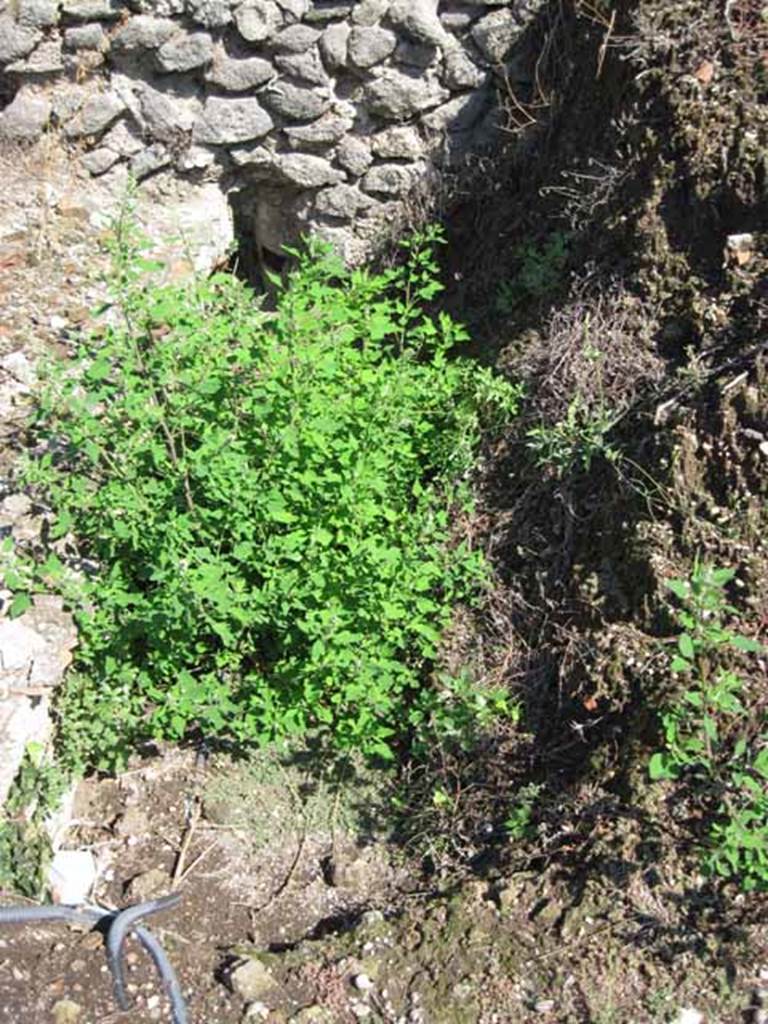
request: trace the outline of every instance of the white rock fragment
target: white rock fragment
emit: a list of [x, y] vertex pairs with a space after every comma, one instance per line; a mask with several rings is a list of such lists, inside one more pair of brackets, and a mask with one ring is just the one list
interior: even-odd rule
[[77, 905], [86, 901], [96, 879], [97, 871], [93, 855], [88, 851], [60, 850], [55, 855], [48, 871], [48, 883], [51, 889], [54, 902], [62, 904]]

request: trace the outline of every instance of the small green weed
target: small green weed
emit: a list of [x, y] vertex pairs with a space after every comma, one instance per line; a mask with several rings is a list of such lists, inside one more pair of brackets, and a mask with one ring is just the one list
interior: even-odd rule
[[510, 840], [519, 842], [531, 838], [535, 833], [535, 828], [533, 822], [536, 802], [544, 788], [538, 783], [530, 783], [519, 790], [511, 807], [507, 818], [504, 823], [504, 828]]
[[178, 287], [155, 287], [128, 209], [115, 225], [113, 324], [81, 347], [74, 374], [52, 367], [37, 415], [38, 442], [46, 453], [28, 460], [26, 479], [58, 513], [51, 538], [74, 534], [91, 571], [84, 580], [77, 615], [81, 636], [77, 665], [59, 700], [59, 750], [69, 764], [113, 769], [140, 740], [181, 738], [192, 729], [237, 744], [264, 743], [321, 728], [337, 747], [388, 757], [424, 713], [419, 701], [454, 602], [473, 599], [487, 574], [482, 554], [451, 540], [451, 510], [469, 506], [466, 477], [483, 424], [515, 415], [519, 391], [501, 379], [448, 353], [467, 339], [464, 329], [443, 313], [431, 318], [423, 308], [440, 290], [433, 248], [443, 240], [436, 228], [408, 242], [405, 265], [378, 274], [348, 269], [326, 249], [314, 245], [293, 253], [296, 269], [276, 287], [276, 311], [265, 312], [249, 288], [226, 274]]
[[555, 292], [561, 283], [568, 256], [568, 238], [563, 232], [555, 232], [540, 246], [535, 246], [530, 243], [519, 247], [513, 254], [518, 263], [518, 269], [513, 278], [501, 284], [496, 297], [496, 310], [503, 315], [511, 315], [526, 301], [543, 299]]
[[50, 858], [50, 839], [44, 827], [45, 818], [59, 802], [67, 786], [67, 776], [48, 760], [41, 744], [31, 742], [28, 746], [14, 784], [0, 813], [0, 887], [37, 899], [43, 894], [46, 868]]
[[542, 424], [528, 430], [526, 434], [527, 447], [533, 452], [536, 463], [539, 467], [553, 470], [556, 475], [561, 478], [578, 469], [588, 473], [594, 461], [599, 455], [614, 464], [621, 460], [621, 452], [607, 440], [607, 435], [614, 425], [615, 417], [602, 407], [591, 411], [580, 398], [576, 397], [570, 402], [565, 419], [551, 425]]
[[744, 682], [735, 672], [718, 664], [728, 649], [754, 654], [763, 651], [759, 643], [732, 630], [724, 618], [737, 612], [727, 601], [724, 588], [735, 577], [735, 570], [696, 564], [689, 580], [670, 580], [667, 585], [682, 604], [676, 617], [683, 630], [677, 641], [677, 653], [671, 660], [670, 670], [685, 677], [687, 684], [679, 702], [666, 709], [662, 715], [666, 749], [653, 754], [648, 765], [652, 780], [688, 779], [702, 801], [712, 823], [703, 862], [709, 871], [721, 876], [738, 878], [746, 889], [768, 889], [768, 736], [763, 715], [756, 730], [743, 701]]

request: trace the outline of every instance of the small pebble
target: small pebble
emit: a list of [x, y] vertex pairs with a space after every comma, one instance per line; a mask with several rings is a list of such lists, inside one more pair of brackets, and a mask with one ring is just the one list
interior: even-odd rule
[[363, 973], [359, 973], [353, 979], [353, 983], [354, 987], [363, 992], [369, 991], [374, 987], [374, 983], [369, 976]]

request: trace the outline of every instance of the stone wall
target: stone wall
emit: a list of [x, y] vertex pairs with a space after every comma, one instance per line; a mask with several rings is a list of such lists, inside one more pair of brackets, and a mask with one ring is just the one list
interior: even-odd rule
[[309, 228], [333, 240], [350, 261], [361, 257], [382, 226], [396, 220], [406, 201], [486, 139], [494, 123], [495, 74], [544, 0], [265, 0], [0, 0], [0, 144], [29, 143], [54, 132], [86, 172], [119, 189], [130, 172], [140, 182], [162, 170], [195, 182], [217, 182], [265, 249], [276, 251]]

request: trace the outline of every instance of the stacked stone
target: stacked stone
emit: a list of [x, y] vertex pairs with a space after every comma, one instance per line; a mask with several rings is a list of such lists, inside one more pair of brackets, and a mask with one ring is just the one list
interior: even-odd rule
[[0, 141], [33, 142], [46, 130], [58, 130], [92, 176], [128, 169], [139, 180], [167, 167], [178, 173], [221, 181], [225, 189], [253, 196], [262, 243], [276, 249], [300, 229], [320, 229], [346, 250], [350, 236], [371, 237], [371, 225], [389, 219], [407, 196], [484, 137], [491, 122], [494, 92], [493, 76], [544, 0], [446, 0], [412, 0], [115, 0], [0, 0], [0, 85], [15, 96], [0, 113]]

